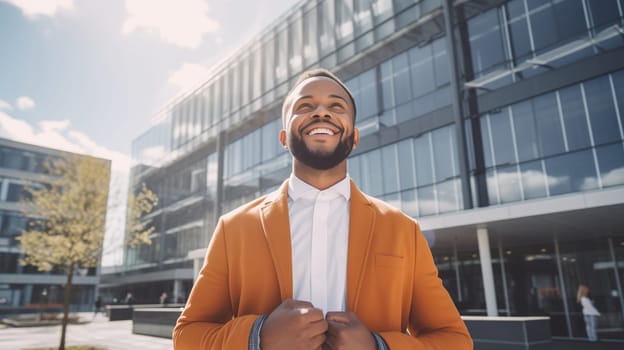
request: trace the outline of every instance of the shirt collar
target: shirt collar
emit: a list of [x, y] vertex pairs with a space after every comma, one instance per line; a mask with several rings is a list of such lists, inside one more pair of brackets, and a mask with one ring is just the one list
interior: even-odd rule
[[292, 172], [289, 178], [288, 189], [288, 195], [295, 201], [311, 191], [320, 192], [327, 192], [331, 191], [336, 192], [341, 195], [345, 198], [348, 202], [350, 198], [350, 176], [346, 174], [345, 178], [340, 181], [332, 186], [322, 191], [306, 183], [293, 174]]

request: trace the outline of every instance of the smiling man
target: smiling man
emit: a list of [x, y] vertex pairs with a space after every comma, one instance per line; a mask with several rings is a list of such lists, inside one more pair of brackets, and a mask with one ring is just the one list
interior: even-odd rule
[[286, 98], [282, 110], [283, 129], [279, 135], [280, 142], [293, 156], [292, 174], [278, 190], [222, 216], [211, 241], [203, 267], [174, 330], [174, 348], [179, 349], [333, 349], [472, 349], [472, 341], [450, 297], [438, 277], [429, 248], [416, 221], [390, 206], [361, 192], [347, 174], [347, 157], [360, 141], [355, 123], [356, 107], [352, 95], [341, 81], [329, 71], [319, 69], [303, 73]]

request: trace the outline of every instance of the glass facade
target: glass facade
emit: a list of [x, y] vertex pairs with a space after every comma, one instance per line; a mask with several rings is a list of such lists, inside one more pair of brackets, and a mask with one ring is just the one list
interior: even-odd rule
[[622, 90], [615, 88], [624, 85], [624, 69], [615, 73], [602, 76], [496, 110], [480, 117], [482, 143], [487, 174], [487, 187], [490, 205], [605, 188], [624, 184], [624, 136], [619, 108]]
[[[574, 299], [578, 283], [589, 283], [598, 308], [605, 313], [599, 324], [599, 336], [619, 340], [623, 331], [624, 223], [613, 213], [624, 210], [621, 192], [624, 187], [624, 14], [624, 0], [533, 0], [458, 2], [454, 7], [456, 36], [451, 44], [443, 29], [442, 2], [433, 0], [413, 1], [385, 0], [325, 0], [299, 4], [214, 70], [215, 74], [200, 87], [167, 106], [157, 117], [155, 125], [133, 142], [133, 184], [144, 182], [161, 198], [157, 210], [149, 216], [156, 228], [153, 246], [127, 251], [124, 269], [136, 273], [190, 268], [189, 251], [206, 247], [219, 215], [277, 188], [290, 173], [291, 157], [279, 144], [281, 102], [296, 77], [307, 68], [326, 67], [342, 77], [356, 99], [361, 142], [348, 161], [348, 172], [364, 192], [382, 199], [422, 222], [443, 281], [463, 314], [486, 315], [485, 281], [480, 267], [483, 262], [476, 235], [477, 227], [488, 227], [497, 306], [499, 315], [550, 315], [553, 336], [585, 338], [579, 306]], [[183, 300], [190, 287], [190, 278], [164, 279], [126, 284], [109, 290], [122, 296], [129, 290], [148, 303], [153, 283], [161, 283]], [[452, 105], [455, 98], [464, 120], [466, 145], [462, 144]], [[561, 198], [586, 206], [573, 209], [551, 208], [546, 204]], [[507, 219], [490, 219], [489, 215], [504, 212], [522, 213]], [[450, 71], [455, 67], [458, 72], [458, 94], [453, 91]], [[468, 175], [468, 184], [461, 180], [462, 168]], [[600, 225], [591, 225], [594, 216], [600, 217]], [[451, 57], [449, 45], [455, 45], [455, 57]]]

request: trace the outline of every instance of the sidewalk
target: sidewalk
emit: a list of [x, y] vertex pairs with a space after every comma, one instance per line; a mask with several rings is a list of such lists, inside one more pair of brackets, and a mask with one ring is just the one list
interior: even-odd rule
[[[92, 345], [105, 347], [109, 350], [132, 350], [139, 349], [162, 350], [172, 350], [172, 343], [170, 339], [132, 334], [132, 320], [111, 322], [100, 313], [92, 322], [80, 325], [68, 325], [66, 345]], [[60, 340], [60, 326], [46, 326], [44, 327], [8, 328], [0, 328], [0, 350], [18, 350], [45, 347], [57, 347]], [[603, 342], [591, 343], [586, 341], [564, 340], [553, 340], [553, 350], [618, 350], [624, 348], [622, 343]], [[84, 319], [90, 319], [93, 315], [89, 313], [80, 313]]]
[[624, 348], [624, 344], [620, 342], [616, 342], [600, 341], [593, 343], [588, 341], [574, 340], [553, 340], [553, 350], [620, 350]]
[[[132, 334], [132, 320], [111, 322], [100, 313], [96, 318], [90, 323], [78, 325], [68, 325], [67, 332], [66, 345], [92, 345], [105, 347], [109, 350], [145, 349], [156, 350], [169, 350], [173, 348], [171, 339]], [[13, 328], [0, 328], [0, 350], [17, 350], [46, 347], [59, 347], [61, 326], [56, 326]], [[89, 319], [93, 317], [93, 313], [81, 313], [82, 318]]]

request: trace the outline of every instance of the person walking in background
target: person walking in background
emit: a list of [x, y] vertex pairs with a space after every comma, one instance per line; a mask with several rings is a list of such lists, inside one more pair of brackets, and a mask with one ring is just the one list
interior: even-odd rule
[[166, 292], [163, 292], [160, 297], [160, 304], [162, 305], [166, 305], [167, 299], [168, 296]]
[[581, 284], [578, 288], [577, 295], [577, 302], [582, 305], [582, 311], [586, 328], [586, 332], [588, 337], [590, 341], [594, 342], [598, 340], [597, 335], [597, 324], [600, 313], [595, 307], [593, 303], [589, 297], [590, 293], [588, 285]]
[[130, 306], [132, 306], [134, 303], [134, 298], [131, 292], [128, 292], [125, 299], [125, 303]]
[[101, 296], [97, 296], [94, 304], [95, 308], [93, 318], [95, 318], [98, 312], [101, 312], [102, 304], [102, 300]]

